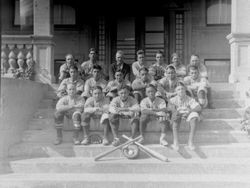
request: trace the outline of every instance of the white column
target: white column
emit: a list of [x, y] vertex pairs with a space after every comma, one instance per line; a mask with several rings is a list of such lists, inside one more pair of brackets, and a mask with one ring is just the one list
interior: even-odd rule
[[231, 33], [227, 37], [231, 46], [231, 70], [229, 78], [229, 82], [232, 83], [239, 82], [243, 82], [249, 80], [250, 80], [250, 1], [248, 0], [232, 0], [232, 6], [231, 11], [232, 9]]
[[34, 48], [33, 46], [34, 59], [37, 65], [37, 79], [45, 83], [51, 83], [55, 81], [54, 74], [54, 54], [53, 31], [53, 24], [52, 9], [53, 9], [52, 5], [51, 0], [34, 0], [34, 31], [33, 40]]

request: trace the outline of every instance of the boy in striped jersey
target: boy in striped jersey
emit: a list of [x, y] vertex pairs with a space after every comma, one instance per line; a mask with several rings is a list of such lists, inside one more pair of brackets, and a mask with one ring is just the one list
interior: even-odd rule
[[146, 127], [149, 122], [153, 120], [157, 120], [159, 122], [161, 130], [160, 143], [162, 145], [167, 147], [168, 143], [166, 139], [166, 130], [168, 126], [169, 122], [169, 115], [166, 103], [164, 99], [155, 96], [157, 90], [155, 86], [151, 84], [149, 84], [146, 89], [146, 93], [147, 97], [142, 100], [140, 104], [141, 109], [140, 126], [140, 135], [143, 137], [138, 142], [143, 143], [144, 139], [144, 134]]
[[103, 128], [104, 132], [103, 141], [103, 145], [107, 145], [109, 144], [108, 137], [108, 131], [109, 121], [108, 117], [109, 105], [109, 99], [105, 97], [100, 86], [97, 86], [93, 88], [93, 96], [87, 99], [85, 104], [84, 107], [84, 112], [82, 115], [82, 125], [84, 134], [83, 138], [84, 138], [81, 143], [82, 145], [86, 145], [90, 143], [89, 134], [90, 122], [91, 118], [98, 119], [100, 119], [100, 123]]
[[199, 114], [201, 111], [201, 106], [192, 98], [186, 95], [186, 88], [184, 84], [185, 83], [180, 82], [177, 84], [176, 91], [177, 95], [174, 97], [170, 99], [170, 105], [172, 109], [172, 113], [173, 139], [173, 146], [172, 144], [173, 149], [178, 150], [179, 150], [178, 134], [178, 130], [182, 119], [185, 119], [188, 123], [189, 121], [190, 128], [190, 132], [188, 141], [188, 145], [191, 150], [194, 150], [195, 148], [193, 141], [196, 127], [200, 119]]

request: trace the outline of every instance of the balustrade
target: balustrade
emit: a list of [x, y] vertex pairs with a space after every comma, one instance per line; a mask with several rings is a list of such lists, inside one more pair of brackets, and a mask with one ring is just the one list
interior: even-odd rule
[[7, 35], [3, 35], [2, 37], [1, 56], [1, 76], [5, 77], [22, 78], [30, 79], [25, 76], [25, 72], [30, 71], [31, 71], [31, 67], [33, 70], [34, 65], [33, 54], [33, 50], [32, 37], [30, 36], [11, 35], [11, 36]]

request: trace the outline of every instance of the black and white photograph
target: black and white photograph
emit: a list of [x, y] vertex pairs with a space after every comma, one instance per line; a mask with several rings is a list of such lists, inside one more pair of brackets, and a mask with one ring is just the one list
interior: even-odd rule
[[117, 1], [85, 0], [0, 0], [1, 65], [0, 96], [0, 188], [250, 188], [250, 0], [150, 0], [146, 1], [132, 0]]

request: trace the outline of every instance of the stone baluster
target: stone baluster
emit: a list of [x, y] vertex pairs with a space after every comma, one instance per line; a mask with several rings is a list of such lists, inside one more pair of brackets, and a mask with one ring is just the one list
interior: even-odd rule
[[13, 74], [16, 72], [17, 65], [16, 64], [16, 56], [14, 52], [15, 45], [8, 45], [8, 46], [10, 50], [9, 57], [8, 55], [9, 59], [8, 61], [9, 65], [8, 73]]
[[5, 51], [6, 45], [2, 45], [2, 46], [1, 50], [2, 48], [1, 55], [1, 68], [2, 66], [1, 74], [6, 74], [8, 70], [9, 66], [7, 59], [7, 56]]
[[20, 72], [24, 72], [24, 55], [22, 51], [21, 51], [18, 53], [17, 60], [18, 58], [17, 63], [19, 67], [18, 70]]
[[29, 51], [26, 56], [26, 63], [28, 67], [28, 68], [32, 67], [34, 62], [33, 63], [33, 58], [31, 52]]

